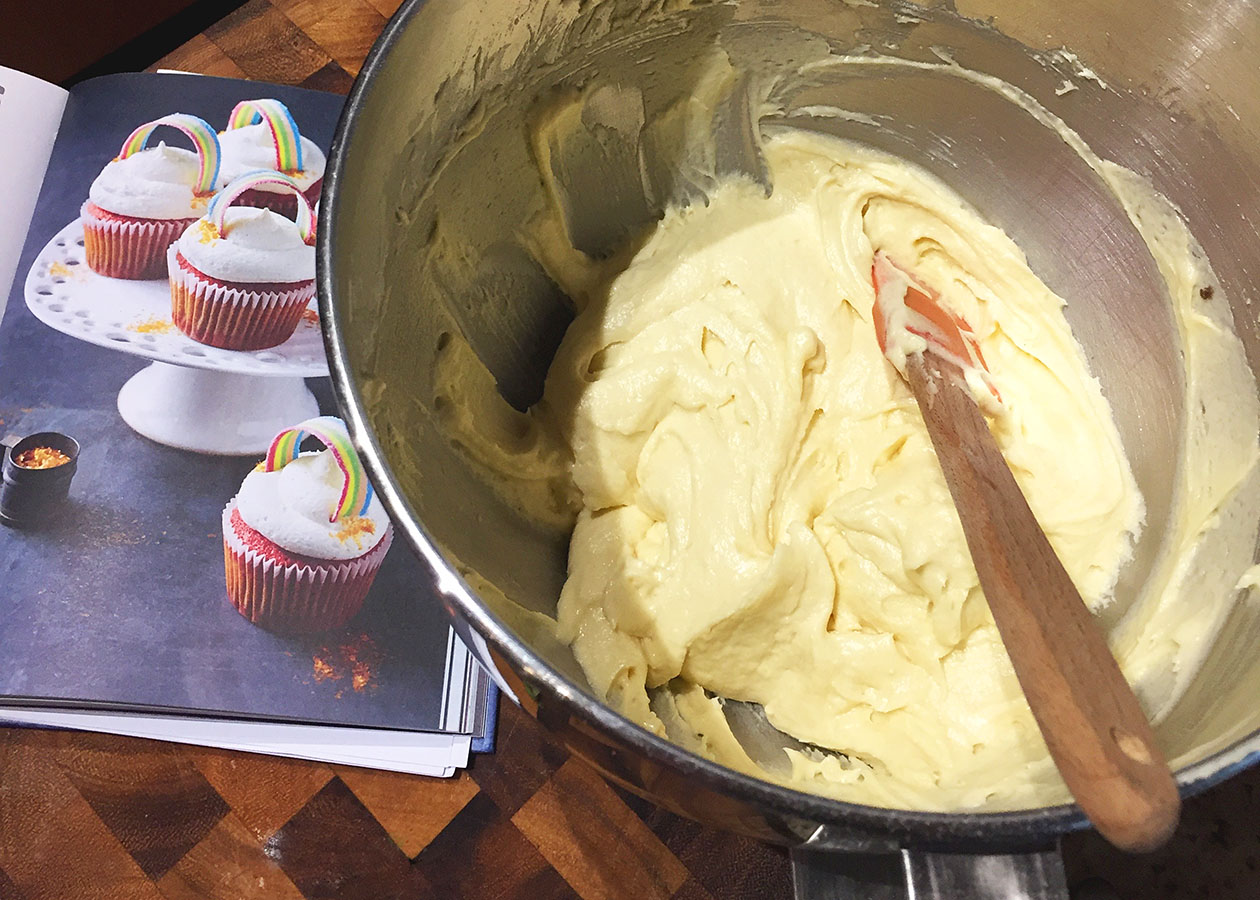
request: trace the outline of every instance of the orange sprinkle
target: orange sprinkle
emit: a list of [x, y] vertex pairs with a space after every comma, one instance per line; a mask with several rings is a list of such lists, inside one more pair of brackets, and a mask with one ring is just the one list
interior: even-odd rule
[[68, 277], [74, 275], [74, 270], [64, 263], [58, 261], [49, 264], [48, 275], [54, 276]]
[[171, 332], [174, 326], [172, 321], [168, 319], [151, 318], [140, 322], [129, 324], [126, 329], [139, 333], [166, 334]]
[[341, 528], [332, 534], [340, 543], [345, 543], [353, 538], [357, 547], [362, 547], [361, 537], [365, 535], [373, 535], [375, 531], [375, 525], [373, 521], [365, 517], [351, 516], [343, 520]]
[[203, 218], [196, 223], [196, 227], [198, 232], [198, 239], [200, 243], [207, 244], [212, 242], [221, 238], [221, 234], [216, 225], [208, 220]]
[[70, 457], [55, 448], [45, 447], [36, 447], [22, 451], [14, 457], [15, 464], [23, 468], [32, 469], [45, 469], [54, 468], [70, 462]]
[[307, 309], [303, 311], [301, 318], [303, 323], [319, 326], [319, 316], [317, 310], [311, 309]]
[[375, 651], [375, 646], [368, 637], [364, 636], [361, 644], [357, 646], [354, 644], [344, 645], [341, 650], [351, 668], [351, 683], [354, 691], [362, 693], [371, 682], [373, 677], [373, 670], [368, 660], [361, 657], [360, 653], [364, 651]]
[[[366, 634], [361, 634], [346, 643], [335, 647], [325, 646], [312, 656], [313, 667], [312, 672], [314, 679], [318, 682], [328, 681], [343, 682], [348, 679], [350, 688], [359, 694], [376, 688], [376, 669], [383, 657], [372, 638]], [[342, 696], [344, 688], [340, 686], [333, 696], [339, 700]]]
[[341, 677], [337, 672], [335, 668], [319, 656], [313, 656], [313, 673], [316, 681], [324, 681], [330, 679], [338, 679]]

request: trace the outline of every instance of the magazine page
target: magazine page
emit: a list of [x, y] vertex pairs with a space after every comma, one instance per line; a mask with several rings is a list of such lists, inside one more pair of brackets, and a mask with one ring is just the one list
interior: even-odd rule
[[[72, 91], [0, 331], [0, 434], [8, 445], [5, 474], [33, 486], [32, 492], [0, 498], [0, 571], [5, 573], [6, 616], [0, 628], [0, 706], [207, 714], [284, 722], [454, 732], [468, 722], [446, 711], [468, 680], [449, 685], [448, 621], [400, 539], [390, 547], [388, 522], [336, 429], [334, 404], [309, 277], [306, 228], [342, 97], [318, 92], [202, 76], [134, 74], [85, 81]], [[218, 166], [224, 178], [255, 165], [247, 146], [281, 154], [286, 177], [228, 189], [216, 226], [211, 223], [218, 201], [202, 204], [171, 246], [158, 247], [159, 270], [142, 261], [153, 226], [127, 198], [158, 199], [151, 217], [175, 215], [164, 183], [179, 183], [183, 204], [213, 142], [191, 116], [221, 131]], [[216, 332], [242, 295], [264, 314], [264, 338], [250, 349], [255, 330]], [[67, 457], [34, 474], [12, 464], [40, 433], [44, 451]], [[214, 314], [175, 323], [179, 297], [213, 308]], [[296, 303], [297, 318], [276, 344], [274, 310]], [[37, 515], [21, 522], [5, 516], [33, 504]], [[252, 144], [232, 150], [233, 141], [252, 127]], [[290, 157], [295, 146], [307, 148], [299, 166]]]
[[65, 729], [102, 732], [124, 736], [204, 746], [447, 778], [468, 764], [470, 751], [479, 752], [475, 740], [466, 735], [407, 731], [385, 731], [363, 728], [244, 722], [182, 716], [142, 717], [96, 712], [70, 712], [27, 709], [0, 710], [0, 723], [7, 725], [35, 725]]
[[7, 136], [0, 144], [0, 318], [4, 313], [6, 300], [17, 268], [20, 253], [60, 122], [67, 95], [60, 87], [0, 65], [0, 135]]

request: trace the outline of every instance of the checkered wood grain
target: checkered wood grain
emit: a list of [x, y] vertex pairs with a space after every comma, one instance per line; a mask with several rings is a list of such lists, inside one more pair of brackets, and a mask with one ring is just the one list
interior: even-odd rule
[[[289, 900], [426, 898], [732, 900], [790, 897], [790, 875], [785, 852], [690, 822], [613, 788], [553, 742], [531, 718], [506, 701], [501, 704], [497, 750], [454, 779], [433, 779], [97, 735], [0, 728], [0, 900]], [[157, 64], [161, 67], [345, 91], [398, 0], [253, 0]], [[1125, 900], [1260, 898], [1260, 769], [1255, 769], [1188, 803], [1178, 835], [1159, 856], [1126, 858], [1091, 835], [1074, 835], [1064, 843], [1070, 882], [1104, 876]]]
[[401, 0], [251, 0], [153, 66], [227, 77], [245, 78], [343, 93], [348, 91], [369, 50], [390, 15], [401, 5]]
[[[35, 730], [0, 730], [0, 900], [450, 900], [457, 897], [509, 900], [775, 900], [792, 896], [785, 852], [685, 820], [606, 784], [591, 768], [556, 745], [533, 719], [507, 701], [502, 702], [497, 753], [476, 757], [470, 770], [453, 779], [436, 779], [107, 736]], [[1126, 857], [1091, 835], [1073, 835], [1064, 846], [1071, 883], [1104, 876], [1124, 900], [1203, 898], [1255, 900], [1260, 846], [1254, 811], [1260, 808], [1260, 770], [1253, 770], [1188, 803], [1179, 836], [1157, 857]]]
[[783, 851], [713, 832], [739, 870], [734, 877], [708, 865], [688, 867], [699, 828], [638, 803], [630, 804], [583, 763], [552, 744], [533, 720], [508, 702], [502, 706], [498, 753], [475, 759], [472, 770], [452, 779], [436, 779], [98, 735], [45, 731], [0, 730], [0, 900], [98, 900], [102, 898], [357, 900], [404, 898], [624, 898], [787, 897], [791, 881]]

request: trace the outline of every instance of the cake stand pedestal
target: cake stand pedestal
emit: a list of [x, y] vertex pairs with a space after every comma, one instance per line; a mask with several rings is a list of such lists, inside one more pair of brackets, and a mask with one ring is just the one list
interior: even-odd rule
[[151, 440], [182, 449], [222, 455], [264, 454], [275, 435], [288, 426], [319, 415], [318, 403], [301, 378], [275, 377], [265, 378], [154, 362], [131, 377], [119, 392], [117, 402], [120, 415], [131, 428]]
[[314, 309], [308, 310], [294, 335], [282, 345], [262, 351], [229, 351], [197, 343], [178, 331], [171, 320], [169, 285], [165, 280], [131, 281], [104, 277], [90, 270], [84, 261], [82, 227], [78, 220], [62, 229], [38, 255], [24, 283], [27, 306], [40, 321], [74, 338], [154, 361], [129, 379], [118, 393], [118, 411], [128, 426], [151, 440], [185, 450], [216, 455], [262, 455], [279, 431], [318, 414], [318, 404], [302, 379], [328, 375], [322, 336]]

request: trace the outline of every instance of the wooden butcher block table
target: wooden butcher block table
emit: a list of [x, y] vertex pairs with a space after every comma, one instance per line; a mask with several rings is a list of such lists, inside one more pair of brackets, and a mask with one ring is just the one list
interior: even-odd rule
[[[0, 900], [192, 900], [196, 898], [291, 900], [388, 900], [392, 898], [561, 898], [649, 900], [759, 900], [791, 897], [790, 870], [785, 852], [689, 822], [608, 786], [590, 769], [550, 740], [533, 720], [505, 700], [501, 702], [496, 753], [474, 758], [471, 770], [453, 779], [432, 779], [113, 737], [29, 730], [0, 730]], [[159, 67], [346, 92], [398, 0], [253, 0], [160, 61]], [[1101, 876], [1131, 900], [1260, 897], [1260, 767], [1187, 803], [1181, 827], [1173, 842], [1156, 856], [1127, 858], [1091, 834], [1070, 836], [1064, 848], [1071, 883]]]

